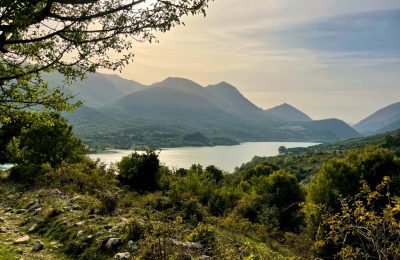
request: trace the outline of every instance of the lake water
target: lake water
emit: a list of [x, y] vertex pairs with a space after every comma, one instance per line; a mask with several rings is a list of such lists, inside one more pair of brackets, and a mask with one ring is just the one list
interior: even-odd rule
[[[318, 143], [300, 142], [249, 142], [233, 146], [200, 147], [163, 148], [160, 152], [159, 158], [161, 162], [167, 166], [177, 168], [188, 168], [193, 164], [200, 164], [204, 166], [214, 165], [228, 172], [233, 172], [234, 168], [239, 166], [244, 163], [248, 162], [255, 156], [273, 156], [278, 155], [278, 149], [280, 146], [284, 146], [288, 148], [301, 147], [307, 147], [319, 144]], [[121, 160], [121, 158], [133, 152], [132, 150], [113, 150], [111, 153], [92, 154], [88, 155], [93, 159], [99, 159], [106, 164], [115, 163]]]
[[13, 168], [13, 164], [0, 164], [0, 170], [7, 170], [11, 168], [12, 166]]

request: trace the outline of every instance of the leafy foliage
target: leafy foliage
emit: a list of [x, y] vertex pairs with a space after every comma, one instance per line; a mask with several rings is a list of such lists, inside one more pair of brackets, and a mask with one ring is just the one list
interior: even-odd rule
[[3, 152], [2, 161], [19, 164], [30, 165], [40, 165], [48, 162], [52, 167], [59, 165], [63, 162], [75, 163], [82, 160], [87, 150], [81, 141], [74, 136], [72, 132], [72, 126], [68, 125], [66, 121], [57, 115], [50, 115], [49, 123], [45, 124], [39, 121], [32, 122], [23, 117], [21, 121], [17, 121], [7, 125], [2, 126], [0, 134], [4, 139], [2, 138], [6, 153]]
[[[337, 213], [327, 215], [324, 222], [330, 230], [318, 239], [324, 239], [326, 245], [332, 247], [337, 256], [343, 259], [375, 258], [380, 259], [398, 259], [400, 256], [400, 223], [399, 219], [400, 207], [400, 201], [398, 197], [393, 197], [388, 188], [393, 184], [389, 177], [384, 177], [381, 183], [376, 187], [375, 192], [371, 190], [367, 183], [364, 182], [362, 189], [355, 200], [351, 201], [343, 199], [341, 202], [342, 209]], [[385, 205], [379, 207], [375, 207], [382, 204], [382, 198], [386, 201]]]
[[155, 151], [150, 150], [143, 154], [137, 153], [137, 152], [123, 158], [117, 165], [119, 172], [118, 178], [121, 183], [128, 185], [135, 190], [143, 192], [144, 191], [152, 191], [156, 190], [159, 184], [159, 180], [160, 178], [159, 174], [160, 164], [158, 157]]
[[[180, 18], [185, 15], [204, 13], [209, 0], [146, 1], [88, 0], [31, 0], [27, 1], [5, 0], [0, 3], [0, 83], [0, 122], [10, 122], [13, 113], [18, 110], [22, 110], [40, 105], [47, 110], [71, 110], [80, 104], [70, 103], [72, 96], [63, 94], [62, 87], [71, 83], [77, 78], [83, 78], [86, 72], [94, 72], [97, 68], [120, 69], [132, 60], [133, 52], [122, 54], [133, 47], [132, 38], [137, 40], [154, 42], [156, 31], [166, 32], [175, 26], [181, 24]], [[62, 86], [50, 86], [42, 79], [42, 73], [57, 71], [65, 77]], [[114, 61], [108, 57], [111, 52], [120, 54]]]

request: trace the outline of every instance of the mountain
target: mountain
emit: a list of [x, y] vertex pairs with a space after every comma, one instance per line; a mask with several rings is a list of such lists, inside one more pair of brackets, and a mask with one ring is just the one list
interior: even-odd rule
[[[157, 88], [168, 89], [170, 93], [175, 92], [185, 93], [187, 95], [191, 95], [195, 98], [200, 100], [202, 99], [207, 101], [203, 105], [206, 110], [211, 105], [227, 113], [230, 113], [238, 115], [246, 115], [254, 113], [260, 113], [262, 110], [253, 104], [238, 91], [235, 87], [228, 83], [224, 82], [215, 85], [211, 85], [204, 87], [190, 80], [177, 77], [170, 77], [162, 81], [151, 85], [148, 87], [152, 89]], [[180, 103], [176, 99], [176, 103]], [[194, 101], [195, 105], [198, 102]]]
[[[124, 79], [116, 75], [111, 75], [99, 73], [95, 73], [91, 74], [88, 74], [86, 79], [73, 82], [71, 87], [66, 87], [62, 90], [67, 94], [77, 95], [76, 99], [84, 101], [85, 106], [92, 107], [100, 107], [114, 100], [122, 97], [129, 93], [144, 89], [146, 86], [134, 81]], [[54, 73], [43, 76], [51, 85], [60, 86], [62, 77], [57, 73]]]
[[81, 138], [92, 148], [128, 148], [145, 145], [160, 147], [215, 145], [224, 145], [255, 141], [304, 141], [327, 142], [337, 141], [360, 136], [355, 130], [342, 121], [335, 119], [313, 121], [306, 115], [297, 109], [287, 104], [265, 111], [255, 105], [245, 97], [231, 84], [223, 82], [205, 87], [185, 78], [169, 77], [162, 81], [146, 86], [133, 81], [123, 80], [117, 76], [101, 74], [92, 74], [80, 92], [80, 97], [86, 99], [86, 106], [78, 110], [75, 114], [67, 116], [71, 123], [75, 125], [75, 132]]
[[209, 99], [212, 99], [214, 103], [218, 105], [223, 109], [228, 112], [233, 113], [240, 115], [247, 114], [261, 113], [262, 110], [251, 102], [240, 93], [239, 90], [230, 84], [225, 82], [220, 83], [215, 85], [210, 85], [206, 87], [206, 90], [209, 94]]
[[[234, 144], [239, 142], [262, 141], [306, 141], [329, 142], [359, 137], [358, 133], [342, 121], [333, 119], [313, 121], [302, 112], [287, 104], [275, 109], [271, 109], [272, 113], [266, 112], [249, 101], [233, 86], [225, 82], [204, 87], [190, 80], [182, 78], [171, 77], [128, 94], [93, 110], [85, 107], [85, 111], [76, 113], [70, 119], [76, 126], [77, 135], [86, 141], [92, 146], [127, 148], [136, 145], [148, 145], [158, 147], [168, 147], [190, 145], [205, 145]], [[279, 110], [289, 112], [278, 114]]]
[[333, 134], [336, 139], [341, 140], [345, 140], [355, 138], [362, 137], [361, 134], [351, 127], [348, 124], [341, 120], [337, 119], [324, 119], [326, 120], [322, 120], [310, 121], [305, 124], [306, 127], [311, 127], [311, 129], [317, 129], [327, 131], [332, 134]]
[[284, 104], [277, 106], [267, 110], [265, 110], [265, 112], [272, 115], [287, 121], [297, 121], [301, 122], [302, 121], [312, 121], [312, 119], [307, 115], [301, 111], [294, 107], [288, 104], [284, 103]]
[[190, 117], [196, 114], [207, 116], [215, 115], [215, 113], [220, 114], [223, 112], [203, 95], [194, 93], [188, 90], [183, 91], [176, 88], [162, 87], [159, 86], [155, 87], [154, 86], [144, 90], [132, 93], [125, 96], [112, 102], [106, 109], [115, 107], [123, 109], [131, 115], [144, 116], [153, 116], [151, 117], [166, 116], [172, 117], [181, 116]]
[[399, 130], [400, 128], [400, 119], [382, 128], [375, 132], [378, 133], [383, 133]]
[[[385, 127], [389, 127], [390, 129], [396, 126], [396, 122], [400, 120], [400, 102], [397, 102], [381, 109], [372, 114], [355, 125], [354, 124], [354, 128], [361, 133], [366, 135], [373, 134], [376, 132], [380, 132], [384, 131]], [[395, 124], [391, 127], [390, 126], [391, 124]]]
[[151, 88], [165, 88], [172, 89], [189, 93], [201, 96], [205, 95], [204, 94], [204, 89], [202, 86], [195, 82], [191, 80], [183, 78], [177, 77], [169, 77], [161, 81], [150, 85]]

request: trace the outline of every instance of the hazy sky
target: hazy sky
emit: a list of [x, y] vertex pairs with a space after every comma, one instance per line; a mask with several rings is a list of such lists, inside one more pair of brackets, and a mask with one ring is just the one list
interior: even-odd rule
[[123, 70], [122, 77], [138, 81], [146, 84], [160, 81], [169, 76], [176, 76], [188, 78], [205, 85], [226, 81], [234, 85], [248, 98], [261, 108], [268, 108], [285, 102], [293, 105], [305, 112], [315, 119], [337, 117], [350, 122], [356, 122], [381, 107], [400, 100], [400, 0], [394, 0], [245, 0], [216, 0], [209, 6], [207, 18], [200, 16], [185, 18], [186, 26], [174, 28], [171, 32], [160, 35], [158, 44], [138, 44], [134, 50], [136, 56], [135, 61]]

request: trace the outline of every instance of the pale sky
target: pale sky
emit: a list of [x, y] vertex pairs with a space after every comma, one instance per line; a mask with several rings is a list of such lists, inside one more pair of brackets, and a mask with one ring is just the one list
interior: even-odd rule
[[134, 62], [123, 69], [121, 77], [148, 84], [160, 81], [169, 76], [184, 77], [205, 85], [226, 81], [237, 87], [242, 93], [259, 107], [268, 108], [285, 102], [295, 106], [315, 119], [337, 117], [353, 124], [381, 107], [400, 101], [400, 0], [247, 0], [216, 0], [210, 4], [206, 19], [201, 16], [184, 18], [186, 26], [175, 27], [172, 31], [159, 35], [159, 44], [138, 43], [134, 50], [135, 56]]

